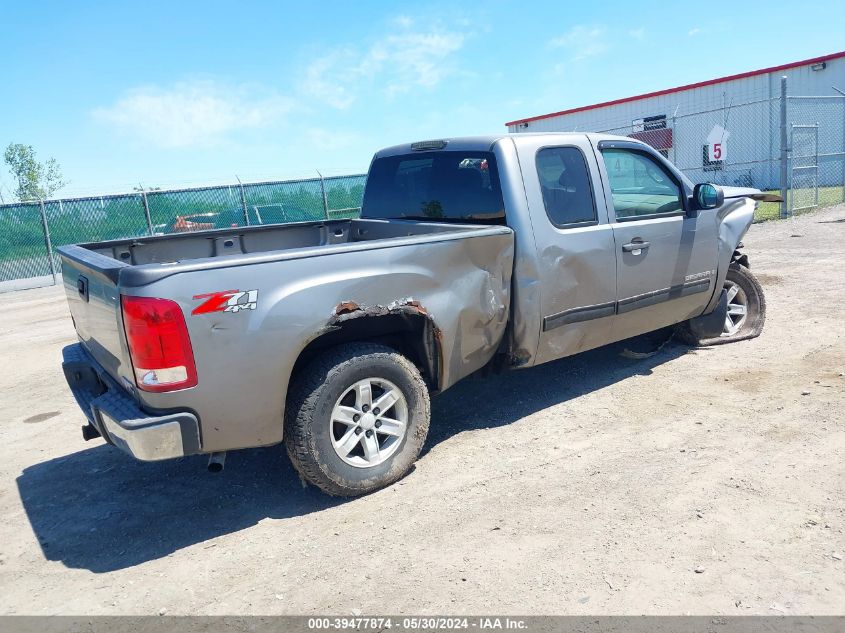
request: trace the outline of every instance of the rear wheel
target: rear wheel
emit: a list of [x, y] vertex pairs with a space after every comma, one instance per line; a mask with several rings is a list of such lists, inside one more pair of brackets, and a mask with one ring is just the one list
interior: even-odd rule
[[389, 347], [364, 343], [353, 343], [331, 349], [309, 363], [296, 379], [289, 392], [285, 428], [285, 444], [292, 463], [305, 480], [334, 496], [354, 496], [368, 493], [395, 482], [409, 471], [418, 457], [428, 432], [430, 409], [428, 390], [418, 370], [408, 359]]
[[718, 337], [698, 339], [690, 330], [686, 323], [679, 325], [677, 333], [681, 339], [688, 343], [700, 346], [708, 346], [753, 338], [759, 336], [763, 328], [766, 314], [766, 304], [763, 290], [759, 282], [749, 269], [735, 262], [730, 265], [723, 287], [727, 296], [727, 312], [722, 331]]

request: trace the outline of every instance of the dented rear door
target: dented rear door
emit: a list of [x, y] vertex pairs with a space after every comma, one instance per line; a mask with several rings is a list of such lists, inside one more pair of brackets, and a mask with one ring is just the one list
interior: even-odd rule
[[537, 251], [541, 291], [541, 328], [536, 363], [541, 363], [599, 346], [609, 342], [616, 301], [616, 266], [614, 240], [603, 196], [594, 193], [600, 188], [600, 179], [593, 152], [586, 138], [567, 138], [555, 143], [547, 137], [526, 138], [519, 139], [518, 150]]

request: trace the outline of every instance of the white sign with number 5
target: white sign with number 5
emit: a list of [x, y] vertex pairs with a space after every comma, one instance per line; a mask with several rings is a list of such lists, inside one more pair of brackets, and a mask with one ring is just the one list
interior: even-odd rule
[[727, 141], [730, 135], [728, 131], [720, 125], [716, 124], [706, 138], [708, 150], [708, 162], [726, 161], [727, 156]]

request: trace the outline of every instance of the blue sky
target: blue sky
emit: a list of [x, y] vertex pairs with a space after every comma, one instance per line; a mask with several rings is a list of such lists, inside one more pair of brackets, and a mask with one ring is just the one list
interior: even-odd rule
[[[504, 131], [505, 121], [845, 50], [843, 2], [654, 2], [469, 2], [392, 3], [159, 1], [129, 2], [3, 2], [0, 47], [0, 146], [14, 141], [33, 145], [41, 158], [56, 157], [70, 182], [63, 195], [129, 190], [133, 185], [158, 186], [285, 177], [311, 174], [317, 168], [333, 174], [366, 169], [372, 153], [380, 147], [411, 140]], [[12, 178], [0, 167], [0, 193], [9, 199]]]

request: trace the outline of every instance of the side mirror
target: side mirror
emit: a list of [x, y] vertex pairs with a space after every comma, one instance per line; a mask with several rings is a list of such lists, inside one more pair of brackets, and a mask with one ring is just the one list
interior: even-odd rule
[[693, 191], [693, 199], [696, 210], [705, 210], [719, 208], [724, 202], [724, 192], [720, 186], [710, 183], [696, 184]]

